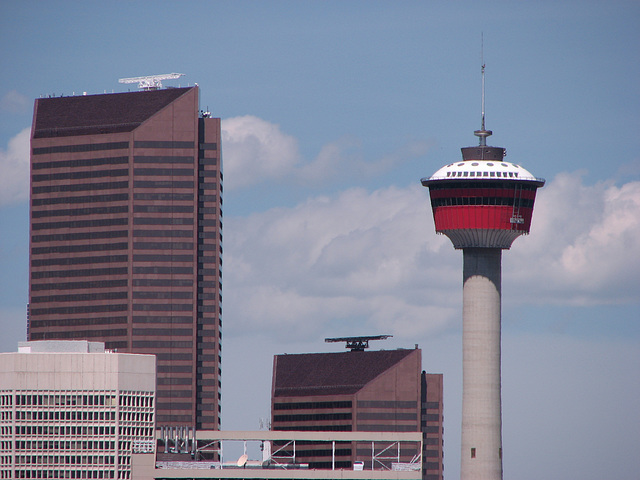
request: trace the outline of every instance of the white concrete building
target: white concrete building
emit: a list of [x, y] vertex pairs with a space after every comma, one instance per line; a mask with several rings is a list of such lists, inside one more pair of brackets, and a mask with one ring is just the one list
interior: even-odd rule
[[156, 358], [152, 355], [124, 354], [105, 351], [103, 342], [73, 341], [36, 341], [20, 343], [18, 353], [0, 353], [0, 479], [41, 478], [62, 478], [81, 479], [88, 478], [131, 479], [131, 453], [155, 452], [155, 426]]

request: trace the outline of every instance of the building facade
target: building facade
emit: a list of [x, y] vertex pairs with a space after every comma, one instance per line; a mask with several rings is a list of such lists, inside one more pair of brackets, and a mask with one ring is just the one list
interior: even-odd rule
[[202, 429], [218, 429], [220, 424], [222, 181], [220, 150], [220, 120], [199, 112], [199, 90], [197, 86], [126, 93], [36, 99], [31, 138], [31, 181], [28, 340], [81, 339], [104, 341], [107, 348], [122, 352], [155, 354], [157, 358], [157, 425], [185, 425]]
[[355, 442], [343, 442], [335, 447], [335, 451], [310, 442], [296, 448], [296, 458], [314, 468], [352, 468], [355, 462], [362, 462], [365, 470], [378, 467], [391, 468], [393, 463], [410, 463], [421, 452], [423, 478], [431, 480], [442, 479], [443, 463], [443, 400], [442, 375], [422, 372], [421, 350], [417, 348], [382, 351], [359, 351], [275, 356], [272, 382], [271, 429], [278, 431], [374, 432], [423, 432], [423, 452], [416, 451], [414, 446], [393, 445], [381, 446], [373, 459], [370, 446]]
[[0, 353], [0, 479], [38, 478], [82, 478], [131, 479], [131, 453], [153, 452], [155, 448], [155, 357], [151, 355], [137, 355], [105, 352], [103, 342], [71, 341], [22, 342], [18, 353]]

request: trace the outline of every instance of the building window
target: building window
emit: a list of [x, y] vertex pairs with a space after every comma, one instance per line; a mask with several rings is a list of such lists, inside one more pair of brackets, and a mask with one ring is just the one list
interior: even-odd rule
[[473, 447], [471, 449], [471, 458], [476, 458], [476, 449], [477, 448]]

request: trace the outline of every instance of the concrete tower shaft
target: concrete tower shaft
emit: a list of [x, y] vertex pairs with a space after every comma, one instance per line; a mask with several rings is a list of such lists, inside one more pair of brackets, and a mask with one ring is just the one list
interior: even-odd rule
[[501, 248], [464, 248], [463, 253], [463, 393], [462, 420], [461, 479], [494, 480], [502, 478], [501, 395]]

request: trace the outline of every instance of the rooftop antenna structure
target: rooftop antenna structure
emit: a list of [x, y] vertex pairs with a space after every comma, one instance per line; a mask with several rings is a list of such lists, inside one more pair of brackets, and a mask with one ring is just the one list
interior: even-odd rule
[[138, 88], [146, 91], [153, 90], [157, 90], [162, 88], [162, 80], [178, 79], [186, 74], [180, 73], [168, 73], [170, 74], [165, 74], [145, 76], [125, 78], [122, 78], [118, 80], [119, 83], [126, 84], [138, 83]]
[[347, 337], [329, 338], [325, 338], [325, 342], [327, 343], [346, 342], [346, 347], [352, 351], [363, 351], [367, 348], [369, 348], [369, 340], [383, 340], [392, 337], [392, 335], [378, 335], [376, 336], [369, 336]]
[[486, 130], [485, 125], [485, 67], [483, 51], [483, 33], [481, 39], [481, 67], [482, 89], [482, 95], [481, 118], [481, 129], [474, 131], [474, 135], [479, 136], [479, 146], [486, 146], [486, 138], [492, 135], [492, 131]]

